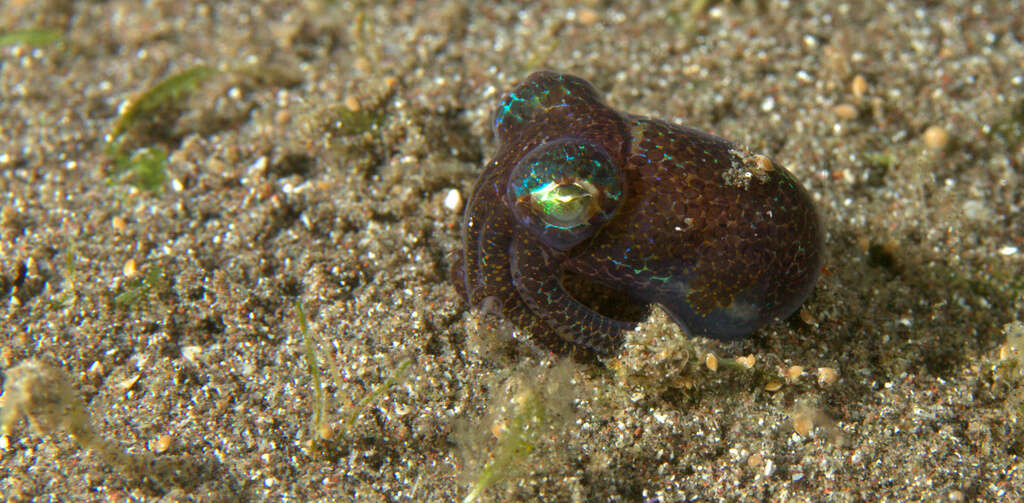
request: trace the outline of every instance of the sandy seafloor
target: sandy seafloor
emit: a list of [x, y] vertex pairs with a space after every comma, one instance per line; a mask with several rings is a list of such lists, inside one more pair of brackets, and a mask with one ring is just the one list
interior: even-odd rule
[[[1008, 340], [1023, 309], [1024, 17], [1020, 1], [724, 2], [691, 11], [691, 2], [478, 4], [337, 2], [11, 1], [0, 3], [0, 32], [49, 26], [63, 32], [64, 42], [44, 47], [0, 46], [0, 294], [0, 364], [6, 370], [34, 357], [67, 373], [100, 434], [135, 456], [148, 453], [179, 474], [159, 477], [115, 469], [94, 451], [82, 450], [63, 430], [35, 431], [22, 420], [0, 440], [0, 493], [7, 501], [453, 501], [464, 498], [511, 423], [504, 405], [521, 403], [539, 374], [558, 388], [536, 387], [549, 414], [531, 445], [479, 501], [1020, 501], [1024, 496], [1024, 381]], [[827, 229], [826, 270], [801, 315], [771, 324], [739, 344], [678, 341], [679, 330], [659, 317], [632, 338], [671, 336], [666, 351], [630, 346], [602, 363], [559, 363], [502, 324], [469, 312], [447, 280], [451, 253], [461, 245], [457, 208], [495, 146], [488, 121], [503, 91], [539, 67], [574, 73], [589, 79], [616, 108], [703, 128], [776, 158], [814, 194]], [[202, 63], [225, 71], [131, 127], [132, 146], [160, 146], [168, 151], [167, 180], [158, 191], [141, 190], [113, 174], [105, 139], [128, 104], [167, 77]], [[319, 439], [309, 431], [315, 399], [295, 302], [304, 303], [329, 403]], [[354, 401], [366, 396], [408, 360], [407, 372], [345, 430]], [[118, 296], [159, 271], [164, 274], [133, 303]], [[753, 370], [726, 365], [728, 357], [753, 354]], [[708, 350], [724, 363], [713, 373], [699, 359]], [[661, 360], [683, 346], [699, 356]], [[837, 380], [819, 379], [819, 368], [834, 369]]]

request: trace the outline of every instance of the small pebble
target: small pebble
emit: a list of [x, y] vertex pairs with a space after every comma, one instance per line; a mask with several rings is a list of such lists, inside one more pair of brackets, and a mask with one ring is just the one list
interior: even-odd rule
[[1006, 360], [1012, 357], [1014, 352], [1014, 348], [1005, 343], [1000, 346], [999, 351], [999, 360]]
[[352, 96], [347, 96], [344, 101], [344, 105], [352, 112], [359, 111], [361, 107], [360, 106], [359, 102], [356, 98]]
[[810, 326], [817, 327], [818, 321], [814, 315], [810, 311], [805, 308], [801, 308], [799, 312], [799, 317], [806, 325]]
[[274, 120], [276, 124], [281, 125], [287, 125], [291, 119], [291, 114], [288, 110], [282, 109], [276, 112], [274, 116]]
[[718, 365], [718, 360], [716, 356], [712, 353], [708, 353], [706, 356], [705, 361], [707, 368], [714, 372], [717, 371]]
[[453, 212], [458, 212], [462, 206], [462, 199], [460, 191], [456, 189], [450, 189], [445, 196], [443, 202], [443, 206], [447, 209]]
[[749, 456], [747, 462], [748, 466], [752, 468], [756, 468], [763, 463], [763, 456], [759, 454], [754, 454]]
[[134, 259], [130, 259], [126, 261], [123, 267], [123, 275], [127, 278], [132, 278], [136, 276], [138, 272], [136, 261]]
[[508, 430], [507, 426], [504, 420], [499, 419], [493, 422], [490, 429], [492, 434], [495, 438], [499, 440], [504, 437]]
[[804, 437], [807, 437], [813, 427], [813, 421], [809, 413], [801, 412], [796, 414], [792, 417], [792, 421], [794, 429], [798, 434]]
[[99, 361], [94, 361], [86, 371], [87, 376], [91, 379], [99, 379], [103, 377], [106, 373], [104, 365]]
[[154, 451], [159, 454], [166, 452], [174, 443], [174, 439], [171, 435], [163, 434], [158, 437], [154, 445]]
[[583, 8], [578, 11], [577, 18], [582, 26], [589, 26], [595, 24], [599, 19], [599, 15], [595, 10], [588, 8]]
[[844, 103], [835, 106], [833, 110], [836, 116], [841, 119], [846, 120], [852, 120], [858, 118], [858, 112], [857, 108], [853, 105], [848, 103]]
[[795, 365], [790, 367], [786, 371], [786, 378], [791, 381], [797, 380], [803, 373], [803, 366]]
[[203, 349], [201, 346], [193, 345], [189, 345], [183, 347], [181, 351], [182, 357], [188, 361], [194, 364], [198, 363], [200, 357], [201, 357]]
[[940, 126], [931, 126], [925, 130], [922, 136], [923, 141], [928, 148], [935, 150], [943, 150], [948, 146], [949, 140], [949, 135], [945, 129]]
[[869, 85], [866, 79], [863, 75], [857, 74], [853, 79], [851, 83], [851, 91], [854, 96], [859, 99], [867, 92]]
[[122, 392], [127, 391], [132, 388], [139, 379], [140, 379], [141, 375], [137, 374], [127, 378], [115, 384], [114, 383], [114, 388]]
[[823, 386], [830, 385], [836, 382], [838, 378], [837, 372], [833, 369], [829, 367], [821, 367], [817, 369], [817, 380], [819, 385]]
[[127, 225], [125, 219], [119, 216], [114, 216], [111, 221], [111, 224], [114, 229], [120, 232], [122, 232], [126, 229]]

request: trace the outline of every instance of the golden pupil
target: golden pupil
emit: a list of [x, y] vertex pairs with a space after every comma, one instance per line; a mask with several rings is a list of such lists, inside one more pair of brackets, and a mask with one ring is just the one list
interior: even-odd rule
[[552, 182], [534, 191], [531, 195], [532, 202], [547, 224], [558, 227], [569, 228], [585, 223], [593, 213], [595, 209], [595, 202], [592, 192], [586, 187], [576, 183], [559, 184]]

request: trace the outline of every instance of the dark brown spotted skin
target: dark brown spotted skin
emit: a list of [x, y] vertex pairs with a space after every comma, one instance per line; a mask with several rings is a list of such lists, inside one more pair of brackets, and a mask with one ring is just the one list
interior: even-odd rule
[[[750, 153], [727, 140], [692, 128], [618, 112], [606, 105], [591, 84], [574, 76], [538, 71], [508, 93], [495, 114], [494, 127], [499, 144], [497, 153], [481, 174], [468, 201], [463, 221], [463, 245], [451, 270], [452, 282], [471, 306], [498, 312], [550, 350], [610, 353], [620, 344], [622, 332], [636, 323], [601, 313], [577, 299], [562, 286], [565, 274], [575, 274], [620, 296], [623, 303], [661, 304], [686, 334], [729, 340], [740, 338], [773, 320], [791, 315], [810, 294], [822, 268], [823, 228], [809, 195], [789, 172], [766, 157]], [[600, 145], [624, 175], [624, 198], [614, 214], [594, 235], [566, 250], [556, 249], [523, 227], [513, 215], [505, 196], [511, 169], [523, 156], [542, 145], [567, 137]]]

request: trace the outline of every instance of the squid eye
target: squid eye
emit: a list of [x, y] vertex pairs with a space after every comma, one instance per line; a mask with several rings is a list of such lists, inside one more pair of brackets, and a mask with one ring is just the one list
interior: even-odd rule
[[531, 151], [514, 166], [507, 183], [507, 200], [517, 220], [543, 243], [557, 249], [568, 249], [594, 234], [604, 222], [613, 216], [623, 195], [623, 180], [621, 172], [604, 150], [596, 144], [574, 139], [563, 139], [545, 143]]
[[536, 190], [529, 195], [529, 204], [533, 213], [541, 215], [545, 222], [551, 226], [566, 229], [571, 229], [587, 223], [591, 217], [601, 209], [597, 205], [598, 189], [584, 180], [570, 183], [562, 184], [551, 182], [541, 188]]

